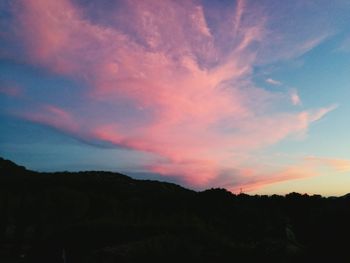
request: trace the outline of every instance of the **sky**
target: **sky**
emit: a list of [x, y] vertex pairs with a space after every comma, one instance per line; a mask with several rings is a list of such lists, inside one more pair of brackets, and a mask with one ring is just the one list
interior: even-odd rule
[[151, 0], [100, 0], [2, 0], [0, 4], [0, 156], [37, 171], [55, 171], [104, 170], [122, 172], [136, 178], [173, 182], [195, 190], [217, 187], [225, 188], [235, 193], [242, 191], [251, 194], [283, 194], [294, 192], [339, 196], [350, 192], [350, 101], [350, 2], [346, 0], [295, 0], [291, 1], [269, 0], [256, 1], [244, 0], [231, 1]]

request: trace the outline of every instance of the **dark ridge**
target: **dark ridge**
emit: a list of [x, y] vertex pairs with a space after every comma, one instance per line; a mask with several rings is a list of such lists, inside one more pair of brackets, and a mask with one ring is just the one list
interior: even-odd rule
[[8, 160], [0, 158], [0, 262], [8, 263], [19, 262], [72, 263], [151, 262], [350, 262], [348, 250], [350, 231], [350, 194], [339, 197], [326, 198], [319, 195], [307, 195], [293, 192], [285, 196], [274, 195], [266, 196], [241, 194], [236, 195], [224, 189], [217, 188], [196, 192], [171, 183], [147, 180], [136, 180], [123, 174], [99, 171], [42, 173], [31, 171]]
[[18, 175], [25, 173], [27, 171], [25, 167], [24, 166], [20, 166], [9, 160], [3, 159], [5, 158], [0, 157], [0, 175], [7, 175], [11, 174]]

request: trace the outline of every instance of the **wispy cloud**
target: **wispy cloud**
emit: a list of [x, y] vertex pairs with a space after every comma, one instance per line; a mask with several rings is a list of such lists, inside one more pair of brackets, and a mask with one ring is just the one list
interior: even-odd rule
[[21, 87], [16, 83], [2, 80], [0, 80], [0, 95], [3, 95], [11, 97], [20, 97], [23, 95], [23, 91]]
[[265, 82], [274, 86], [281, 86], [282, 84], [283, 83], [277, 80], [271, 79], [273, 78], [269, 78], [265, 80]]
[[[288, 188], [286, 183], [292, 180], [305, 179], [328, 175], [332, 176], [341, 173], [350, 173], [350, 160], [348, 159], [333, 158], [316, 156], [306, 156], [295, 161], [294, 163], [278, 169], [273, 169], [266, 172], [270, 167], [265, 167], [259, 171], [254, 170], [247, 175], [244, 175], [244, 171], [240, 174], [238, 182], [241, 183], [237, 185], [233, 184], [226, 185], [234, 192], [238, 192], [241, 188], [247, 192], [260, 192], [260, 188], [269, 187], [273, 185], [278, 185], [284, 183], [283, 191], [290, 192], [296, 190], [292, 188]], [[315, 193], [315, 189], [309, 189], [309, 194]], [[265, 174], [263, 174], [265, 169]]]
[[[256, 11], [244, 1], [238, 1], [235, 10], [229, 18], [230, 27], [226, 25], [226, 20], [219, 23], [210, 23], [206, 16], [212, 11], [192, 1], [186, 1], [181, 4], [175, 1], [121, 1], [110, 17], [103, 17], [108, 22], [103, 23], [88, 15], [85, 10], [67, 0], [28, 0], [16, 2], [14, 12], [17, 37], [25, 46], [29, 63], [42, 67], [55, 74], [73, 79], [85, 87], [80, 99], [87, 105], [83, 114], [77, 114], [82, 109], [44, 103], [37, 109], [22, 114], [23, 118], [38, 123], [47, 125], [87, 141], [101, 142], [138, 151], [150, 152], [162, 158], [162, 162], [149, 163], [143, 169], [165, 176], [177, 176], [183, 178], [189, 185], [203, 187], [219, 181], [224, 171], [242, 171], [228, 176], [229, 180], [235, 181], [248, 187], [259, 184], [269, 183], [288, 178], [289, 173], [275, 175], [263, 173], [252, 179], [245, 178], [241, 163], [231, 157], [236, 153], [247, 153], [276, 143], [293, 135], [307, 132], [310, 125], [335, 108], [325, 107], [297, 112], [291, 112], [278, 106], [287, 93], [281, 99], [280, 93], [265, 90], [254, 85], [252, 79], [253, 69], [258, 60], [258, 54], [269, 40], [264, 22], [269, 18]], [[299, 52], [294, 51], [293, 55], [304, 53], [322, 42], [326, 35], [301, 44]], [[298, 95], [295, 91], [290, 98], [294, 105], [302, 104]], [[267, 78], [266, 83], [278, 86], [281, 82]], [[223, 34], [222, 28], [228, 29]], [[223, 38], [227, 41], [216, 41]]]
[[292, 104], [296, 106], [301, 105], [302, 105], [302, 102], [297, 90], [296, 89], [292, 89], [290, 92], [290, 97]]
[[307, 156], [309, 157], [305, 157], [305, 160], [311, 163], [313, 163], [317, 165], [320, 165], [328, 167], [338, 172], [350, 172], [350, 160], [348, 159], [342, 159], [330, 158], [311, 156]]

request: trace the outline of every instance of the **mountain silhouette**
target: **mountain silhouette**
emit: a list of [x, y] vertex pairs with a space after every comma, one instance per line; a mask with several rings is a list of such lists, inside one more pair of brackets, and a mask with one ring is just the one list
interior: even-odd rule
[[31, 171], [8, 160], [0, 158], [0, 262], [51, 262], [84, 262], [88, 263], [133, 262], [236, 262], [350, 262], [348, 250], [350, 231], [350, 194], [337, 198], [326, 198], [319, 195], [292, 193], [285, 196], [252, 196], [245, 194], [236, 195], [224, 189], [210, 189], [199, 192], [187, 189], [175, 184], [148, 180], [137, 180], [119, 173], [97, 171], [44, 173]]

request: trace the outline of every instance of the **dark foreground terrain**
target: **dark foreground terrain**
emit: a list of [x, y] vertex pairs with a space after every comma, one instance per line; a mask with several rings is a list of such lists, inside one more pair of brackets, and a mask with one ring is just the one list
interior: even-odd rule
[[0, 158], [0, 263], [17, 262], [49, 263], [62, 262], [70, 263], [153, 262], [350, 262], [350, 195], [336, 198], [328, 198], [291, 193], [286, 196], [251, 196], [243, 194], [235, 195], [223, 189], [212, 189], [201, 192], [192, 191], [174, 184], [151, 181], [135, 180], [122, 174], [105, 172], [53, 173], [37, 173]]

